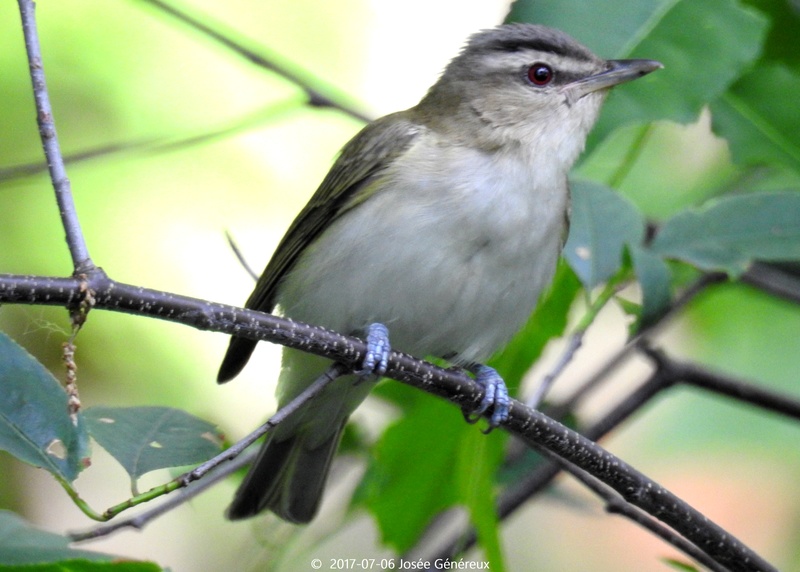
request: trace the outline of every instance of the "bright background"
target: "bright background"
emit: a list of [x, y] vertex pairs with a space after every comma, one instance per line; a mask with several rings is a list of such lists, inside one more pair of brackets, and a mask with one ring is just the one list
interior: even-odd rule
[[[310, 196], [340, 147], [361, 125], [337, 111], [306, 109], [296, 88], [243, 61], [140, 1], [40, 0], [37, 8], [45, 67], [62, 147], [66, 155], [90, 148], [145, 139], [175, 140], [223, 128], [249, 117], [264, 117], [233, 135], [173, 151], [120, 153], [67, 166], [92, 258], [116, 280], [232, 304], [242, 304], [253, 284], [229, 249], [223, 232], [230, 230], [252, 266], [261, 270], [289, 222]], [[471, 32], [501, 22], [508, 8], [505, 2], [349, 0], [193, 0], [185, 6], [225, 23], [238, 36], [273, 51], [352, 97], [368, 115], [376, 116], [414, 104]], [[779, 564], [800, 563], [800, 523], [798, 426], [695, 391], [677, 390], [648, 407], [604, 444]], [[235, 382], [219, 387], [213, 380], [227, 337], [121, 314], [94, 312], [77, 340], [82, 396], [87, 404], [177, 406], [219, 424], [231, 440], [242, 436], [272, 411], [278, 348], [262, 344], [255, 360]], [[234, 486], [228, 482], [139, 532], [125, 532], [90, 546], [99, 550], [153, 560], [176, 571], [259, 569], [274, 547], [289, 548], [280, 568], [301, 571], [312, 558], [389, 556], [376, 546], [377, 532], [367, 515], [344, 524], [324, 518], [292, 537], [290, 528], [269, 519], [231, 525], [221, 517]], [[599, 504], [564, 479], [559, 490], [507, 521], [504, 539], [510, 570], [666, 570], [658, 559], [673, 552], [635, 526], [604, 514]], [[701, 297], [664, 340], [678, 354], [782, 389], [795, 387], [800, 318], [797, 308], [736, 285]], [[652, 216], [668, 215], [734, 175], [724, 143], [709, 136], [707, 117], [692, 127], [663, 126], [622, 190]], [[48, 178], [44, 174], [0, 183], [0, 272], [64, 275], [72, 272]], [[0, 3], [0, 169], [42, 160], [16, 2]], [[46, 529], [62, 532], [91, 526], [48, 474], [20, 464], [1, 454], [0, 506], [12, 508]], [[64, 310], [22, 306], [0, 308], [0, 327], [56, 372], [68, 322]], [[76, 481], [83, 496], [97, 511], [128, 497], [126, 474], [97, 446], [93, 466]], [[612, 310], [604, 315], [566, 385], [625, 341], [624, 317]], [[658, 173], [678, 170], [679, 187], [652, 190]], [[146, 477], [141, 489], [166, 479], [163, 472]], [[603, 170], [602, 154], [583, 169]], [[621, 384], [638, 379], [640, 368], [631, 370]]]

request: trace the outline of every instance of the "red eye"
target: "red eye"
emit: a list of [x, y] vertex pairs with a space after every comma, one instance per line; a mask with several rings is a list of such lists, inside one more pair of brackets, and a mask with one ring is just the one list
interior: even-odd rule
[[527, 74], [529, 81], [538, 86], [543, 86], [549, 84], [553, 78], [553, 72], [551, 67], [543, 63], [535, 63], [528, 69]]

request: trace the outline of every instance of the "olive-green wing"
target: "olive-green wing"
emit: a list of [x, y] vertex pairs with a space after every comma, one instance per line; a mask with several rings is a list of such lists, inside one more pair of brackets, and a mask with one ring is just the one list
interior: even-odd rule
[[[367, 198], [369, 183], [375, 180], [395, 158], [405, 152], [423, 128], [407, 118], [408, 112], [401, 112], [378, 119], [367, 126], [345, 145], [339, 157], [309, 202], [298, 215], [284, 236], [246, 303], [247, 308], [270, 312], [275, 308], [277, 288], [283, 278], [292, 268], [303, 251], [339, 216], [354, 205]], [[238, 374], [247, 362], [257, 342], [253, 340], [232, 336], [218, 375], [218, 383], [230, 380]]]

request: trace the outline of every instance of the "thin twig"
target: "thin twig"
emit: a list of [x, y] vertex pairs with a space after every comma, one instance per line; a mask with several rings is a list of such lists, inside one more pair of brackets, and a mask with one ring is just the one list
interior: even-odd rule
[[796, 303], [800, 303], [800, 277], [784, 270], [775, 264], [755, 262], [750, 269], [742, 275], [741, 280], [746, 283], [772, 295]]
[[586, 333], [601, 311], [617, 292], [625, 279], [625, 273], [617, 275], [607, 283], [598, 297], [593, 301], [570, 337], [567, 346], [556, 364], [550, 372], [541, 382], [532, 396], [527, 401], [528, 407], [537, 408], [558, 377], [573, 360], [577, 352], [581, 348]]
[[528, 400], [526, 400], [527, 405], [533, 408], [538, 408], [538, 407], [556, 380], [571, 362], [575, 355], [582, 345], [586, 330], [580, 330], [573, 333], [570, 337], [566, 347], [555, 365], [539, 384], [534, 392]]
[[647, 141], [653, 133], [654, 127], [654, 123], [647, 123], [638, 128], [634, 141], [630, 145], [626, 154], [615, 171], [609, 178], [608, 185], [613, 188], [618, 189], [630, 173], [645, 150]]
[[[279, 410], [264, 424], [218, 455], [170, 482], [155, 488], [135, 498], [112, 507], [103, 513], [102, 519], [109, 520], [126, 510], [176, 491], [189, 488], [186, 493], [177, 493], [155, 507], [120, 523], [99, 526], [80, 533], [71, 534], [72, 540], [88, 540], [106, 536], [124, 527], [141, 528], [149, 522], [193, 498], [229, 474], [252, 461], [254, 455], [241, 455], [248, 447], [265, 434], [288, 418], [309, 401], [313, 399], [329, 384], [350, 370], [339, 363], [333, 365], [312, 384], [286, 405]], [[194, 485], [196, 481], [201, 481], [200, 486]]]
[[254, 281], [258, 281], [259, 275], [253, 269], [247, 261], [230, 232], [226, 231], [225, 234], [227, 241], [234, 254], [241, 265]]
[[335, 363], [301, 393], [286, 405], [280, 409], [262, 425], [222, 453], [176, 479], [185, 486], [194, 481], [198, 480], [221, 464], [235, 458], [254, 442], [294, 413], [306, 403], [314, 398], [331, 383], [352, 370], [339, 363]]
[[557, 457], [547, 454], [548, 458], [559, 465], [562, 470], [568, 473], [605, 502], [607, 513], [621, 515], [644, 528], [704, 566], [713, 572], [728, 572], [728, 568], [720, 565], [697, 547], [670, 529], [640, 510], [625, 501], [615, 492], [590, 475]]
[[[303, 107], [305, 102], [295, 94], [294, 96], [274, 102], [256, 111], [247, 114], [218, 127], [210, 127], [198, 133], [167, 137], [153, 137], [99, 146], [63, 156], [65, 163], [69, 165], [121, 153], [161, 154], [183, 150], [195, 146], [213, 142], [219, 139], [232, 136], [244, 131], [252, 129], [267, 121], [275, 121], [282, 115]], [[0, 184], [39, 174], [47, 169], [46, 163], [36, 162], [0, 168]]]
[[32, 84], [40, 135], [64, 229], [66, 234], [66, 239], [72, 259], [74, 272], [78, 273], [91, 270], [95, 267], [89, 255], [88, 249], [82, 232], [74, 202], [71, 187], [61, 153], [47, 89], [35, 16], [35, 6], [33, 0], [18, 0]]
[[791, 396], [768, 389], [752, 382], [733, 378], [725, 374], [721, 374], [696, 364], [678, 361], [670, 357], [660, 350], [644, 346], [644, 351], [670, 379], [672, 383], [682, 383], [736, 399], [757, 407], [795, 419], [800, 421], [800, 400]]
[[[218, 23], [207, 24], [194, 17], [163, 0], [139, 0], [153, 6], [196, 30], [254, 64], [277, 74], [301, 88], [307, 96], [310, 105], [318, 107], [326, 107], [338, 110], [360, 121], [369, 122], [370, 118], [354, 108], [344, 103], [341, 97], [332, 97], [313, 86], [321, 84], [321, 80], [315, 78], [312, 82], [304, 77], [313, 77], [311, 74], [293, 71], [286, 64], [278, 63], [281, 58], [274, 54], [265, 56], [246, 46], [240, 41], [234, 40], [228, 35], [220, 31], [223, 26]], [[335, 91], [331, 88], [324, 88], [325, 92], [330, 93]], [[260, 47], [261, 52], [267, 51]], [[207, 16], [205, 21], [211, 21]]]
[[75, 542], [88, 541], [107, 536], [125, 528], [142, 529], [152, 521], [189, 501], [235, 472], [253, 461], [257, 455], [256, 450], [232, 460], [229, 464], [219, 466], [216, 470], [206, 476], [203, 480], [194, 482], [174, 495], [169, 496], [165, 501], [134, 516], [126, 519], [119, 519], [107, 524], [100, 525], [80, 532], [69, 533], [70, 539]]

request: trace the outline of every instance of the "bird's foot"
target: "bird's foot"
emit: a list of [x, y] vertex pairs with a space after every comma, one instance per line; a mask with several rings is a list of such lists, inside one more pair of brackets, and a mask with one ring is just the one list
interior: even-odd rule
[[361, 369], [354, 372], [362, 379], [369, 378], [373, 376], [379, 377], [385, 374], [388, 366], [388, 360], [391, 349], [388, 330], [386, 326], [380, 323], [374, 323], [367, 326], [365, 339], [367, 347], [367, 350], [363, 360]]
[[465, 419], [470, 423], [476, 423], [491, 406], [493, 409], [492, 414], [489, 420], [489, 427], [485, 432], [489, 432], [507, 420], [509, 416], [510, 402], [509, 393], [504, 381], [494, 368], [479, 363], [469, 368], [475, 375], [475, 381], [484, 388], [484, 396], [479, 406], [473, 411], [469, 413], [464, 413]]

